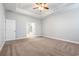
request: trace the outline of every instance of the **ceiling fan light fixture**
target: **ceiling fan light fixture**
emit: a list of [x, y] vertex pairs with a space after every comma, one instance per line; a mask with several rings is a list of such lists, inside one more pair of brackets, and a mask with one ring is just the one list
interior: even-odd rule
[[37, 9], [41, 11], [44, 10], [48, 10], [49, 8], [48, 9], [48, 4], [46, 3], [36, 3], [35, 2], [34, 7], [33, 9]]

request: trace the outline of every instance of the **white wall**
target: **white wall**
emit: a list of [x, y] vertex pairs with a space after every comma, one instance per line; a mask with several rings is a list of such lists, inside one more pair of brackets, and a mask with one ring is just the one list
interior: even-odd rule
[[0, 51], [5, 41], [5, 16], [3, 4], [0, 3]]
[[8, 11], [6, 13], [6, 19], [15, 20], [16, 20], [16, 38], [19, 38], [26, 37], [26, 32], [27, 34], [26, 29], [26, 24], [33, 22], [36, 23], [36, 35], [41, 35], [41, 21], [37, 19], [33, 18], [29, 16], [16, 13], [15, 13]]
[[[63, 10], [56, 14], [53, 14], [43, 20], [43, 35], [46, 36], [50, 37], [54, 38], [52, 37], [66, 40], [75, 41], [79, 42], [79, 8], [73, 8], [69, 10], [63, 12]], [[78, 4], [78, 6], [79, 6], [79, 5]]]

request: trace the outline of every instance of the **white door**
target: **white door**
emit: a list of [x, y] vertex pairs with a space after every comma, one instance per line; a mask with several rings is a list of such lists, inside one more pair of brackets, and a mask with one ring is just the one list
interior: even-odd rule
[[16, 21], [14, 20], [6, 20], [6, 38], [7, 42], [9, 40], [15, 40], [15, 36], [16, 26]]

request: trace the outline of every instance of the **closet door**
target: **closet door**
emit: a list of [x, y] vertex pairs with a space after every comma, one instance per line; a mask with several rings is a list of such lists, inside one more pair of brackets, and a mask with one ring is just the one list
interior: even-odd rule
[[8, 20], [7, 18], [6, 23], [6, 40], [15, 40], [16, 34], [15, 36], [16, 32], [16, 20]]

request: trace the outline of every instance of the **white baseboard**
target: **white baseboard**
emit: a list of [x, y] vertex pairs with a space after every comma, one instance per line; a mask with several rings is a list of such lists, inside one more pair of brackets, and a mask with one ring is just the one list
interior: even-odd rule
[[18, 38], [15, 39], [21, 39], [26, 38], [28, 37], [20, 37]]
[[6, 42], [3, 42], [0, 47], [0, 51], [1, 51], [5, 43]]
[[60, 40], [72, 43], [79, 44], [79, 42], [67, 40], [60, 38], [48, 36], [43, 36], [46, 37], [53, 39]]
[[[29, 38], [25, 36], [26, 37], [21, 37], [15, 39], [18, 39]], [[41, 35], [34, 35], [34, 37], [43, 36]]]
[[[35, 37], [40, 36], [46, 37], [58, 40], [60, 40], [72, 43], [79, 44], [79, 42], [67, 40], [60, 38], [49, 36], [39, 35], [35, 35]], [[21, 39], [26, 38], [28, 37], [21, 37], [19, 38], [15, 38], [17, 39]]]

